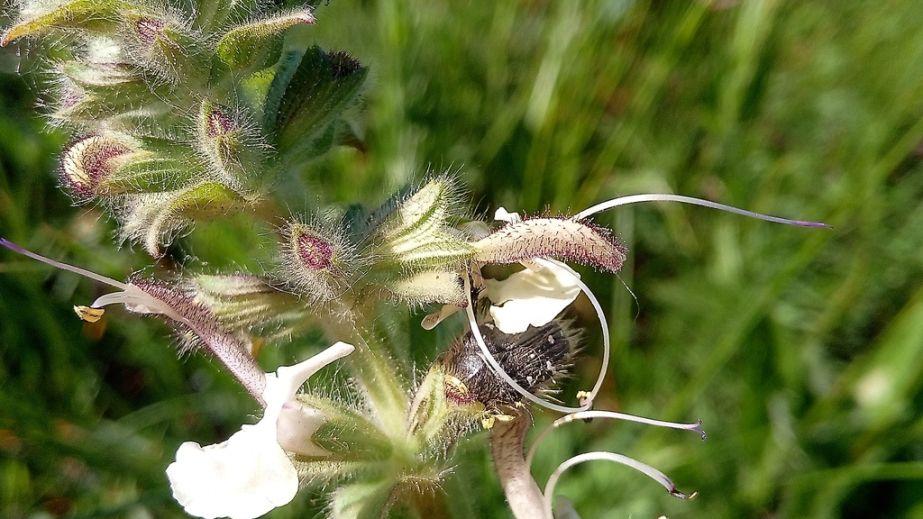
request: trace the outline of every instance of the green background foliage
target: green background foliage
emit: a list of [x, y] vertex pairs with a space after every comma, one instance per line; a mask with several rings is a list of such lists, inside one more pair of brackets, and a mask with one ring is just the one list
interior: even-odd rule
[[[833, 232], [788, 228], [695, 208], [664, 205], [630, 206], [597, 220], [616, 229], [632, 251], [620, 279], [585, 271], [610, 316], [614, 343], [612, 374], [596, 406], [671, 420], [703, 419], [710, 438], [704, 443], [685, 433], [594, 421], [560, 430], [535, 462], [540, 485], [559, 461], [584, 450], [615, 450], [648, 462], [673, 476], [682, 490], [699, 490], [698, 499], [681, 503], [629, 469], [605, 464], [585, 465], [566, 475], [558, 489], [584, 517], [891, 517], [923, 515], [923, 286], [923, 30], [923, 4], [915, 0], [810, 2], [776, 0], [427, 2], [338, 0], [317, 10], [318, 24], [290, 32], [288, 45], [347, 50], [370, 67], [364, 107], [352, 115], [363, 125], [365, 152], [341, 147], [277, 184], [282, 209], [295, 213], [326, 204], [377, 203], [429, 170], [455, 170], [470, 190], [472, 210], [488, 215], [499, 205], [526, 212], [572, 212], [620, 194], [674, 191], [784, 216], [827, 221]], [[0, 517], [179, 517], [163, 472], [182, 440], [210, 443], [224, 439], [254, 412], [243, 392], [209, 362], [193, 356], [176, 361], [165, 326], [114, 310], [101, 326], [81, 325], [69, 307], [92, 300], [102, 288], [5, 253], [0, 256]], [[40, 252], [120, 279], [149, 263], [143, 251], [113, 246], [114, 224], [91, 207], [73, 208], [53, 178], [57, 153], [70, 136], [46, 131], [33, 88], [44, 78], [30, 70], [34, 48], [25, 43], [0, 53], [0, 234]], [[190, 271], [225, 272], [266, 263], [252, 252], [270, 231], [240, 217], [199, 226], [175, 246]], [[457, 479], [446, 484], [453, 497], [481, 517], [507, 514], [480, 433], [459, 447]], [[424, 367], [462, 326], [456, 321], [432, 333], [418, 329], [423, 312], [390, 312], [394, 334]], [[266, 368], [301, 358], [324, 342], [315, 332], [263, 355]], [[323, 516], [324, 489], [305, 492], [271, 517]], [[598, 365], [597, 337], [591, 334], [573, 387], [589, 384]], [[637, 293], [636, 305], [621, 283]]]

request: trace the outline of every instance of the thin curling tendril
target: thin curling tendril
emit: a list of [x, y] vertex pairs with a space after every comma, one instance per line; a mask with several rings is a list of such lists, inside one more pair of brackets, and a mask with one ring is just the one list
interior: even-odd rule
[[732, 206], [711, 201], [682, 195], [662, 194], [639, 194], [620, 197], [596, 204], [578, 213], [571, 218], [575, 220], [582, 220], [601, 212], [617, 207], [636, 203], [665, 201], [682, 203], [710, 208], [752, 218], [780, 224], [816, 228], [832, 228], [828, 225], [821, 222], [797, 220], [782, 218], [746, 210]]
[[564, 472], [577, 465], [590, 461], [609, 461], [630, 467], [646, 475], [661, 485], [673, 496], [682, 499], [693, 499], [698, 493], [686, 494], [679, 491], [673, 481], [662, 472], [646, 464], [632, 458], [620, 454], [609, 452], [595, 451], [574, 456], [559, 465], [547, 480], [543, 494], [544, 496], [546, 517], [553, 518], [552, 508], [555, 486]]
[[526, 460], [527, 465], [531, 465], [539, 446], [553, 430], [565, 424], [578, 420], [596, 418], [628, 421], [648, 425], [697, 432], [704, 441], [707, 437], [702, 427], [702, 421], [691, 423], [680, 423], [657, 420], [644, 417], [611, 411], [595, 410], [589, 410], [569, 414], [559, 418], [542, 430], [533, 442], [529, 450]]

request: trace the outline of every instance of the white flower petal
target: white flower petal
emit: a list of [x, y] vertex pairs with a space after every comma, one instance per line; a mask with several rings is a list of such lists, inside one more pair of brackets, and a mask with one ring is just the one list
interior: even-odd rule
[[528, 326], [541, 326], [549, 322], [575, 300], [580, 293], [580, 288], [572, 274], [567, 270], [558, 266], [560, 262], [550, 260], [546, 266], [538, 270], [528, 268], [512, 275], [503, 281], [485, 280], [487, 296], [493, 304], [489, 310], [496, 326], [503, 332], [508, 334], [525, 332]]
[[517, 223], [521, 221], [521, 215], [517, 212], [510, 213], [503, 207], [499, 207], [495, 212], [494, 219], [497, 221], [502, 221], [510, 223]]
[[274, 431], [258, 425], [244, 427], [224, 442], [203, 447], [196, 443], [188, 442], [181, 445], [177, 452], [176, 461], [166, 469], [174, 497], [190, 515], [206, 518], [229, 517], [233, 519], [252, 519], [267, 513], [274, 508], [289, 503], [298, 491], [298, 477], [295, 469], [285, 452], [275, 440]]
[[324, 366], [351, 353], [355, 349], [351, 345], [339, 342], [320, 353], [296, 365], [280, 367], [276, 372], [266, 374], [266, 383], [262, 396], [266, 404], [262, 419], [256, 425], [246, 425], [224, 442], [203, 447], [193, 442], [186, 442], [177, 450], [176, 461], [166, 469], [174, 497], [190, 515], [206, 518], [229, 517], [233, 519], [253, 519], [290, 502], [298, 491], [298, 475], [286, 451], [315, 456], [329, 454], [311, 442], [311, 437], [325, 419], [320, 412], [302, 405], [293, 399], [306, 380]]
[[277, 439], [279, 444], [285, 451], [305, 456], [325, 456], [331, 453], [315, 444], [311, 439], [314, 434], [326, 420], [325, 416], [318, 410], [290, 400], [283, 408], [277, 422]]

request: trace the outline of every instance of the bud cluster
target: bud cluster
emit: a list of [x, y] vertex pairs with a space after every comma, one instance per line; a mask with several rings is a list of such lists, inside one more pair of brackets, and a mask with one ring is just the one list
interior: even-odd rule
[[[263, 199], [268, 182], [293, 160], [308, 160], [336, 143], [328, 138], [324, 146], [305, 146], [304, 134], [322, 136], [332, 132], [344, 110], [356, 101], [366, 69], [341, 52], [328, 53], [315, 47], [306, 53], [281, 54], [285, 31], [316, 22], [311, 9], [280, 12], [257, 9], [256, 3], [233, 2], [219, 8], [210, 1], [194, 7], [127, 0], [24, 0], [15, 23], [2, 34], [0, 45], [11, 45], [30, 38], [52, 37], [62, 45], [50, 66], [51, 121], [73, 132], [76, 137], [62, 155], [61, 182], [79, 203], [95, 201], [112, 210], [122, 227], [121, 237], [141, 243], [150, 254], [158, 257], [177, 234], [199, 220], [219, 217], [230, 212], [251, 211]], [[249, 86], [257, 73], [268, 87], [256, 92]]]

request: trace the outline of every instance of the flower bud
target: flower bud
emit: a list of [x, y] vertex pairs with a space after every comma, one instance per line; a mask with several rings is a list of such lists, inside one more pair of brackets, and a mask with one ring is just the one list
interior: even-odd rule
[[118, 167], [119, 159], [132, 151], [128, 140], [108, 134], [87, 136], [74, 142], [63, 154], [60, 169], [60, 179], [63, 186], [77, 202], [86, 202], [96, 197], [107, 193], [106, 183]]
[[285, 281], [294, 286], [297, 291], [317, 301], [329, 301], [347, 290], [350, 282], [350, 275], [354, 270], [355, 256], [352, 249], [345, 238], [318, 225], [311, 225], [294, 221], [288, 223], [283, 230], [284, 240], [282, 254], [282, 263], [285, 270]]
[[206, 78], [210, 70], [201, 38], [170, 15], [157, 16], [149, 14], [131, 13], [125, 16], [125, 31], [129, 45], [128, 51], [136, 60], [168, 82], [175, 83], [181, 80], [187, 81], [191, 78]]
[[590, 265], [608, 272], [617, 272], [621, 267], [627, 255], [627, 249], [606, 229], [570, 219], [556, 218], [533, 218], [505, 225], [488, 236], [474, 243], [475, 250], [474, 259], [486, 263], [512, 263], [525, 261], [538, 257], [550, 257]]
[[412, 305], [419, 305], [431, 303], [462, 305], [465, 299], [461, 279], [458, 273], [453, 271], [440, 271], [432, 270], [415, 273], [401, 279], [388, 286], [392, 293]]
[[257, 335], [270, 340], [288, 337], [296, 330], [311, 325], [310, 314], [307, 307], [291, 294], [276, 288], [266, 279], [251, 275], [239, 274], [235, 275], [197, 275], [192, 282], [192, 290], [195, 294], [195, 300], [210, 310], [225, 329], [242, 334]]
[[247, 174], [259, 160], [261, 155], [258, 133], [253, 126], [246, 123], [241, 114], [236, 114], [225, 108], [208, 101], [201, 102], [197, 123], [198, 131], [198, 146], [214, 173], [219, 177], [234, 185], [240, 185]]

